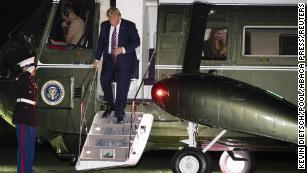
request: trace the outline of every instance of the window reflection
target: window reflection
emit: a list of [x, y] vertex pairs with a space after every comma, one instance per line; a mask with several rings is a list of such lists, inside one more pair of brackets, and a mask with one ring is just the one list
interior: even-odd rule
[[245, 27], [244, 30], [244, 44], [243, 42], [244, 48], [244, 55], [270, 56], [293, 55], [297, 55], [297, 29], [295, 28], [284, 28], [270, 27], [266, 28], [260, 27]]

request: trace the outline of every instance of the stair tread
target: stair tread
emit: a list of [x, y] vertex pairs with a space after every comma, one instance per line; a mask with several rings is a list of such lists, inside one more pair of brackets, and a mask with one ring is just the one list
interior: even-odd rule
[[130, 149], [126, 148], [109, 148], [91, 147], [84, 147], [84, 151], [82, 153], [80, 157], [82, 159], [95, 159], [99, 160], [104, 159], [110, 160], [121, 159], [126, 159], [128, 155], [129, 151], [128, 150]]
[[[105, 123], [110, 124], [118, 124], [117, 121], [117, 117], [114, 116], [114, 112], [115, 114], [114, 110], [109, 117], [102, 117], [104, 111], [100, 111], [95, 117], [94, 119], [94, 123], [97, 122]], [[135, 122], [139, 123], [143, 114], [141, 113], [135, 113], [135, 115], [131, 116], [131, 113], [127, 112], [126, 111], [126, 115], [124, 117], [124, 124], [130, 124], [130, 119], [132, 116], [132, 123], [137, 123]]]
[[[94, 135], [92, 136], [88, 136], [88, 140], [85, 143], [86, 146], [112, 146], [117, 147], [128, 146], [129, 144], [130, 139], [129, 136], [115, 136], [107, 135], [109, 136], [98, 135]], [[133, 137], [132, 139], [134, 139]]]
[[85, 148], [90, 149], [129, 149], [129, 147], [127, 146], [121, 147], [107, 146], [92, 146], [84, 145]]
[[93, 124], [88, 135], [130, 135], [130, 132], [131, 130], [133, 135], [135, 135], [138, 128], [138, 126], [132, 126], [132, 131], [131, 129], [129, 124], [129, 126], [125, 126], [121, 125], [120, 126], [116, 125], [117, 126], [112, 125], [108, 125], [104, 126], [100, 124]]
[[80, 161], [110, 161], [123, 162], [127, 160], [128, 159], [105, 159], [107, 158], [102, 159], [98, 159], [84, 158], [80, 158]]
[[[94, 137], [98, 137], [96, 136], [102, 137], [106, 137], [106, 139], [120, 139], [122, 137], [128, 137], [131, 135], [127, 134], [129, 135], [123, 135], [117, 134], [119, 135], [114, 135], [100, 134], [88, 134], [89, 137], [93, 136]], [[132, 134], [131, 136], [133, 137], [137, 135], [136, 134]]]
[[[101, 127], [127, 127], [129, 126], [130, 128], [130, 123], [125, 123], [119, 124], [118, 123], [114, 124], [107, 123], [97, 122], [93, 122], [92, 126], [93, 125], [97, 125], [95, 126], [101, 125]], [[138, 127], [139, 123], [132, 123], [132, 127], [133, 126], [137, 125]], [[128, 124], [128, 126], [126, 125]]]

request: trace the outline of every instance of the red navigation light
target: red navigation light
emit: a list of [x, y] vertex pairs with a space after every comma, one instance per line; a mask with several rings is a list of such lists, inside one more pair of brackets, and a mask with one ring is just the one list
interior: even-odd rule
[[169, 96], [169, 92], [166, 87], [160, 84], [155, 84], [157, 85], [154, 85], [151, 92], [152, 96], [152, 99], [156, 102], [160, 102], [162, 101]]
[[160, 98], [168, 95], [168, 92], [163, 89], [159, 88], [155, 91], [157, 92], [155, 93], [157, 97], [161, 97]]

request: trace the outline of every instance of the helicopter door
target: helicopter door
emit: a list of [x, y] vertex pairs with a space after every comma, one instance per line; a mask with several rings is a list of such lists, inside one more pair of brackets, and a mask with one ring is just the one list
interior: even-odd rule
[[[95, 0], [82, 0], [78, 1], [74, 1], [66, 7], [65, 6], [68, 2], [60, 1], [57, 5], [57, 9], [51, 12], [49, 18], [52, 25], [46, 28], [45, 33], [49, 33], [44, 37], [49, 39], [44, 42], [39, 60], [37, 74], [37, 80], [39, 92], [38, 101], [38, 118], [42, 124], [52, 130], [70, 133], [79, 133], [80, 116], [80, 112], [84, 98], [89, 98], [87, 118], [90, 122], [95, 112], [95, 103], [96, 99], [95, 92], [91, 92], [90, 96], [89, 87], [93, 80], [95, 72], [92, 67], [93, 57], [93, 53], [95, 46], [95, 38], [97, 38], [98, 32], [98, 26], [94, 24], [99, 22], [99, 2], [95, 3]], [[61, 37], [57, 35], [56, 29], [62, 29], [58, 24], [62, 22], [65, 9], [71, 15], [78, 16], [84, 23], [84, 32], [77, 44], [69, 44], [62, 40], [64, 44], [55, 44], [50, 39], [60, 42]]]

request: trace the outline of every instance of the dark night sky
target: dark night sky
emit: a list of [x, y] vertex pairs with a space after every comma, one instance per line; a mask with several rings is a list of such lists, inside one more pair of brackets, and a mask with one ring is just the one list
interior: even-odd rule
[[0, 46], [2, 46], [8, 38], [8, 33], [19, 23], [27, 16], [31, 14], [36, 8], [42, 0], [4, 0], [6, 1], [1, 1], [0, 10], [0, 19], [1, 23], [0, 32]]
[[[0, 47], [8, 40], [8, 36], [7, 36], [10, 31], [28, 15], [30, 15], [33, 11], [38, 6], [41, 1], [42, 0], [3, 0], [5, 1], [1, 1], [0, 10], [0, 23], [1, 21], [0, 28]], [[1, 118], [0, 119], [0, 136], [3, 136], [14, 135], [14, 129]], [[15, 139], [16, 138], [13, 138], [13, 143]]]

